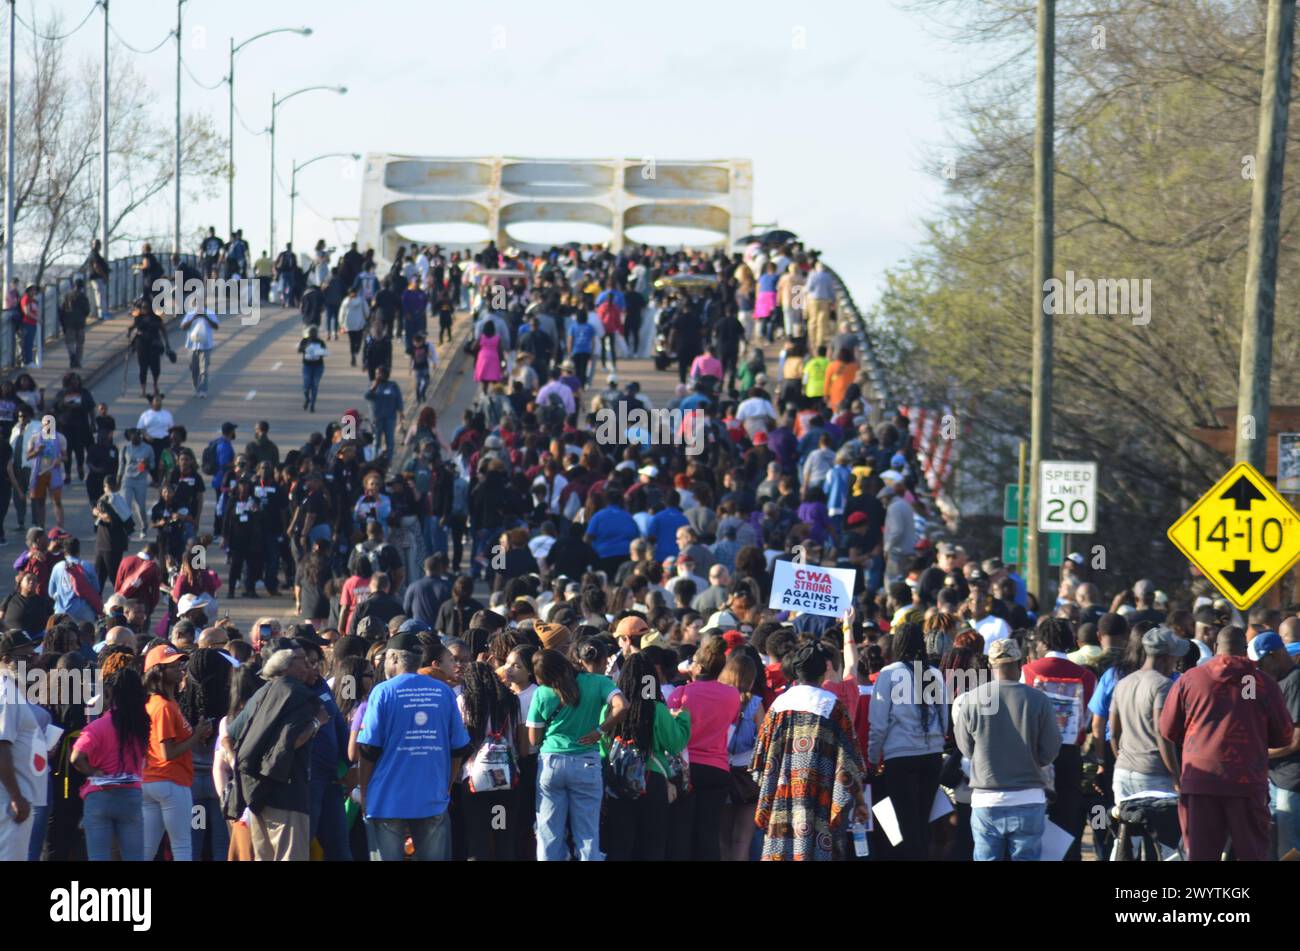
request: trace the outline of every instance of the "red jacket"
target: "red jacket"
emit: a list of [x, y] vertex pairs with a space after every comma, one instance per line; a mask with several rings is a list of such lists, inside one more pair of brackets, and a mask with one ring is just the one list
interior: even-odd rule
[[1169, 691], [1159, 723], [1160, 734], [1182, 748], [1181, 789], [1183, 793], [1224, 796], [1258, 796], [1266, 787], [1268, 776], [1268, 749], [1287, 745], [1292, 737], [1293, 723], [1278, 684], [1246, 657], [1220, 655], [1182, 675]]
[[162, 580], [160, 565], [156, 559], [146, 560], [137, 555], [128, 555], [121, 561], [114, 583], [114, 591], [129, 599], [141, 602], [144, 606], [147, 613], [152, 614], [160, 599], [160, 588]]

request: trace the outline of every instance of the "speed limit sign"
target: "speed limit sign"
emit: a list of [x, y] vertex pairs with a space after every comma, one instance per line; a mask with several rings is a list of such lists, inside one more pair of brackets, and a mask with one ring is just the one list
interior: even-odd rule
[[1095, 462], [1044, 461], [1040, 465], [1040, 484], [1039, 531], [1072, 534], [1091, 534], [1095, 532], [1097, 467]]

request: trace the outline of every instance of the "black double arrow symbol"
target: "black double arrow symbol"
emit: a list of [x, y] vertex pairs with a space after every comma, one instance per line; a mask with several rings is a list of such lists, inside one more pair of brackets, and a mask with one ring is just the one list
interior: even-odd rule
[[[1265, 497], [1249, 478], [1243, 475], [1219, 497], [1233, 502], [1235, 511], [1249, 511], [1255, 500], [1265, 501]], [[1230, 585], [1243, 596], [1266, 572], [1252, 570], [1250, 561], [1246, 559], [1236, 559], [1232, 571], [1223, 570], [1219, 572]]]

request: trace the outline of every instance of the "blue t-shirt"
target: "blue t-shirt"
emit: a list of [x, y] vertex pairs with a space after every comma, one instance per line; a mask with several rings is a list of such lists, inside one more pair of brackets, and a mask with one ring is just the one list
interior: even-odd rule
[[682, 526], [690, 525], [689, 521], [678, 508], [668, 507], [652, 516], [650, 528], [646, 534], [654, 537], [654, 553], [659, 560], [678, 556], [679, 550], [676, 540], [677, 530]]
[[365, 812], [368, 818], [405, 819], [429, 818], [443, 813], [448, 809], [451, 778], [451, 752], [471, 743], [452, 689], [427, 675], [405, 673], [377, 685], [370, 695], [357, 743], [382, 749], [367, 787]]
[[587, 532], [592, 538], [592, 547], [600, 558], [629, 555], [631, 542], [641, 536], [635, 520], [623, 508], [607, 507], [595, 513], [588, 524]]
[[569, 331], [572, 344], [571, 353], [576, 354], [589, 354], [593, 352], [593, 348], [595, 336], [595, 328], [589, 323], [574, 323]]

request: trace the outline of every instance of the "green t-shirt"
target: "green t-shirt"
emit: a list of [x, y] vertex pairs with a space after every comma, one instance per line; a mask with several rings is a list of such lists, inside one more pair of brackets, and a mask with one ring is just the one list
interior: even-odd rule
[[540, 685], [535, 692], [527, 716], [527, 725], [531, 727], [545, 727], [546, 731], [539, 752], [543, 754], [579, 754], [599, 749], [596, 745], [579, 743], [580, 738], [596, 730], [601, 722], [601, 709], [617, 689], [616, 683], [607, 677], [583, 672], [576, 675], [580, 702], [575, 706], [562, 706], [558, 693], [550, 687]]

